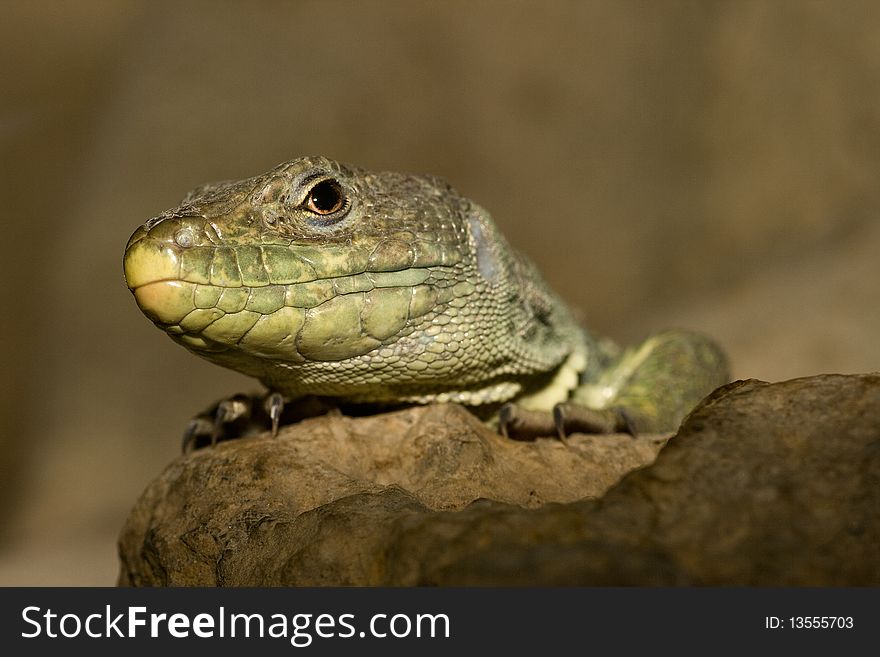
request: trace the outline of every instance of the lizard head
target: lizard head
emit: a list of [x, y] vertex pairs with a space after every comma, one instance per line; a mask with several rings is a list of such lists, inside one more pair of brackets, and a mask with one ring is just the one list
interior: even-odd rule
[[474, 206], [438, 178], [392, 173], [370, 173], [321, 157], [307, 157], [282, 164], [267, 173], [249, 179], [204, 185], [192, 191], [177, 207], [152, 218], [134, 232], [125, 249], [124, 266], [126, 282], [141, 310], [175, 341], [209, 360], [257, 377], [272, 386], [296, 392], [290, 383], [292, 370], [307, 392], [338, 394], [340, 373], [355, 360], [361, 368], [372, 359], [383, 366], [402, 360], [423, 358], [423, 366], [406, 368], [412, 376], [429, 375], [432, 361], [452, 358], [466, 331], [418, 331], [418, 339], [403, 340], [421, 326], [449, 324], [451, 317], [443, 308], [466, 305], [480, 280], [473, 241], [487, 239], [474, 229]]

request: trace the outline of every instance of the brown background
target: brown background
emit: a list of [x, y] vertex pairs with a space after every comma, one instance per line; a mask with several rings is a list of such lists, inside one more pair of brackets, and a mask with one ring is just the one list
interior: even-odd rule
[[626, 343], [669, 324], [703, 329], [728, 346], [737, 376], [777, 380], [821, 372], [880, 370], [880, 185], [880, 6], [873, 2], [552, 2], [456, 1], [128, 2], [5, 2], [0, 30], [2, 177], [2, 425], [0, 429], [0, 584], [111, 584], [116, 576], [115, 534], [140, 491], [177, 453], [180, 432], [189, 416], [217, 397], [253, 387], [248, 381], [186, 354], [139, 313], [121, 278], [121, 251], [132, 229], [204, 181], [253, 175], [295, 155], [320, 153], [372, 168], [438, 173], [489, 209], [514, 244], [534, 257], [554, 286], [583, 313], [590, 326]]

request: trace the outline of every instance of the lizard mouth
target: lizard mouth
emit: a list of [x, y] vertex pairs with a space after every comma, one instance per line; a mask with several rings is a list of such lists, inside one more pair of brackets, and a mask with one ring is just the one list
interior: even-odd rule
[[[188, 250], [166, 242], [147, 238], [132, 241], [124, 259], [125, 279], [140, 309], [175, 341], [200, 354], [237, 350], [262, 358], [298, 363], [309, 361], [336, 361], [359, 356], [392, 342], [406, 333], [414, 319], [424, 318], [453, 296], [453, 290], [432, 280], [431, 267], [411, 267], [397, 271], [346, 273], [341, 266], [342, 275], [320, 278], [312, 265], [298, 256], [296, 247], [284, 248], [288, 262], [269, 261], [270, 254], [260, 253], [263, 275], [252, 273], [246, 282], [240, 249], [229, 247], [197, 247], [214, 251], [208, 257], [198, 254], [211, 263], [200, 271], [187, 265]], [[271, 273], [284, 270], [306, 280], [295, 282], [273, 282]], [[231, 264], [223, 258], [235, 258]]]
[[307, 283], [249, 288], [225, 288], [176, 280], [159, 280], [137, 286], [133, 290], [137, 304], [150, 319], [179, 343], [193, 350], [214, 352], [234, 348], [262, 357], [293, 362], [342, 360], [367, 353], [405, 334], [408, 323], [429, 313], [451, 294], [451, 290], [423, 284], [409, 284], [426, 279], [427, 271], [407, 270], [394, 276], [383, 273], [340, 277]]

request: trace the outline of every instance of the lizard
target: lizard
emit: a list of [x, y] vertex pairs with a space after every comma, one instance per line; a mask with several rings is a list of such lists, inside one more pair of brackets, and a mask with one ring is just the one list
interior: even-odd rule
[[204, 359], [258, 379], [269, 391], [263, 396], [234, 395], [189, 423], [183, 447], [209, 435], [214, 444], [226, 426], [258, 415], [253, 398], [263, 398], [265, 428], [276, 434], [283, 411], [298, 399], [325, 399], [376, 407], [437, 402], [463, 404], [509, 437], [566, 436], [573, 432], [607, 433], [670, 432], [703, 396], [729, 380], [726, 355], [714, 341], [700, 333], [679, 329], [660, 331], [627, 350], [583, 327], [567, 304], [545, 282], [535, 265], [508, 243], [487, 211], [439, 177], [369, 171], [320, 156], [296, 158], [252, 178], [201, 185], [174, 207], [154, 217], [135, 230], [124, 249], [124, 277], [140, 309], [173, 340]]

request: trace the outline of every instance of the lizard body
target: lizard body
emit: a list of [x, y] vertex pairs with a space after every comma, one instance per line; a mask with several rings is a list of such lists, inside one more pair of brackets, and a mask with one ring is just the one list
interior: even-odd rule
[[671, 429], [699, 398], [728, 379], [723, 354], [706, 338], [680, 330], [660, 334], [626, 353], [578, 325], [567, 306], [545, 283], [536, 268], [505, 241], [488, 213], [438, 178], [394, 173], [372, 173], [319, 156], [289, 161], [258, 177], [200, 186], [179, 204], [136, 229], [125, 248], [125, 279], [142, 311], [175, 341], [204, 358], [259, 379], [268, 389], [289, 400], [312, 394], [360, 403], [405, 403], [458, 402], [479, 410], [513, 401], [525, 411], [549, 411], [561, 404], [599, 411], [623, 406], [640, 430]]

